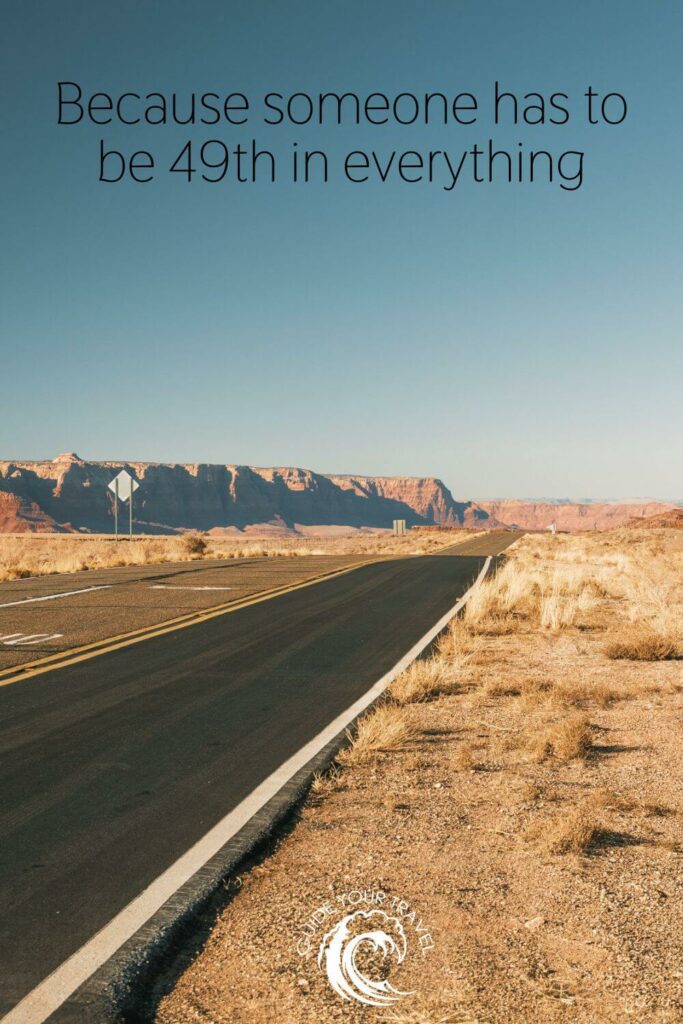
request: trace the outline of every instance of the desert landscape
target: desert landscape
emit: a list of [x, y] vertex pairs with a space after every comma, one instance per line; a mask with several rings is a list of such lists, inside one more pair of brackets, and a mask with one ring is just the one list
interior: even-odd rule
[[683, 572], [681, 194], [682, 1], [524, 2], [167, 3], [9, 0], [3, 4], [2, 213], [0, 460], [0, 1024], [683, 1024]]
[[[404, 1024], [589, 1024], [633, 1021], [672, 1024], [683, 1016], [683, 799], [680, 733], [683, 680], [683, 533], [671, 529], [621, 530], [571, 536], [527, 535], [513, 545], [495, 577], [484, 582], [429, 656], [414, 663], [393, 682], [385, 699], [361, 720], [330, 770], [316, 777], [306, 802], [280, 835], [230, 882], [209, 937], [193, 952], [180, 957], [147, 997], [157, 1006], [156, 1024], [261, 1024], [272, 1019], [299, 1022], [384, 1020]], [[390, 977], [400, 990], [417, 992], [382, 1011], [338, 999], [313, 956], [298, 946], [312, 912], [343, 889], [403, 894], [429, 924], [433, 945], [426, 956], [414, 952]], [[366, 976], [386, 978], [386, 963], [379, 953], [364, 960]]]
[[286, 536], [327, 535], [352, 529], [389, 529], [393, 519], [405, 518], [407, 526], [436, 526], [487, 529], [512, 528], [546, 530], [553, 522], [558, 530], [602, 530], [625, 525], [631, 521], [681, 513], [682, 501], [583, 501], [535, 499], [510, 499], [493, 501], [457, 500], [442, 480], [432, 477], [384, 477], [329, 475], [295, 467], [263, 468], [225, 464], [165, 464], [130, 461], [89, 462], [70, 452], [48, 461], [0, 461], [0, 533], [113, 533], [113, 498], [107, 484], [124, 468], [141, 483], [134, 502], [135, 533], [167, 535], [191, 530], [226, 536]]

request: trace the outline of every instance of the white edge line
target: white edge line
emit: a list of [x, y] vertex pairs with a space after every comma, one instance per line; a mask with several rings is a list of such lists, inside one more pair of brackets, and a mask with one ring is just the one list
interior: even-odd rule
[[202, 591], [225, 591], [235, 589], [234, 587], [228, 586], [201, 586], [179, 585], [172, 585], [154, 584], [149, 586], [149, 589], [164, 589], [179, 590]]
[[450, 610], [382, 677], [365, 693], [261, 783], [229, 813], [123, 909], [114, 918], [32, 990], [3, 1018], [1, 1024], [42, 1024], [130, 938], [260, 810], [314, 757], [376, 699], [397, 676], [423, 651], [462, 608], [488, 571], [493, 556], [488, 556], [476, 581]]
[[18, 601], [0, 604], [0, 608], [5, 608], [40, 602], [88, 593], [94, 591], [111, 588], [112, 585], [98, 585], [67, 592], [62, 592], [49, 595], [30, 598], [25, 598]]

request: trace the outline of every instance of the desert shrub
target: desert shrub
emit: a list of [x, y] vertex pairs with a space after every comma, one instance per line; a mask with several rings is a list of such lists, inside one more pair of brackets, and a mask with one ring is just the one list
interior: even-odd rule
[[604, 708], [617, 701], [628, 699], [636, 695], [636, 691], [626, 686], [617, 686], [606, 681], [597, 679], [574, 682], [562, 682], [553, 689], [553, 702], [560, 706], [580, 706], [592, 703]]
[[451, 693], [457, 691], [457, 685], [454, 680], [450, 679], [444, 662], [437, 659], [415, 661], [393, 681], [389, 688], [389, 695], [397, 704], [409, 704], [428, 700], [444, 693]]
[[600, 831], [589, 808], [577, 808], [573, 811], [557, 816], [554, 820], [534, 822], [525, 833], [526, 838], [548, 852], [563, 855], [569, 854], [584, 855], [588, 853], [598, 837]]
[[451, 664], [462, 667], [472, 661], [481, 651], [483, 647], [483, 642], [470, 623], [465, 621], [461, 618], [455, 618], [438, 640], [437, 647], [439, 657], [444, 658]]
[[207, 547], [207, 542], [199, 533], [188, 533], [183, 538], [182, 542], [185, 553], [190, 556], [201, 557], [206, 553]]
[[417, 731], [410, 721], [406, 712], [403, 708], [390, 704], [382, 704], [360, 720], [356, 728], [355, 734], [349, 734], [350, 743], [348, 747], [341, 751], [337, 759], [341, 765], [360, 764], [373, 760], [378, 753], [399, 749], [417, 736]]
[[592, 748], [593, 742], [593, 734], [588, 720], [582, 715], [572, 715], [553, 724], [531, 737], [529, 744], [530, 751], [535, 760], [542, 761], [552, 757], [565, 761], [587, 758]]
[[451, 759], [452, 768], [456, 771], [473, 771], [476, 767], [477, 763], [474, 751], [469, 744], [460, 743], [456, 748]]
[[607, 657], [614, 660], [657, 661], [674, 659], [678, 657], [680, 652], [679, 644], [674, 636], [651, 629], [639, 629], [628, 632], [618, 633], [608, 639], [604, 647], [604, 652]]

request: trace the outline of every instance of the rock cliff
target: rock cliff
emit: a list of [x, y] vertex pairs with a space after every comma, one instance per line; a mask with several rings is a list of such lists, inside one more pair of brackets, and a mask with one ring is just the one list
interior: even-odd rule
[[139, 532], [169, 533], [186, 529], [209, 530], [260, 528], [291, 530], [300, 527], [348, 526], [389, 528], [394, 518], [403, 518], [409, 525], [492, 528], [515, 525], [527, 529], [545, 529], [553, 520], [561, 530], [603, 529], [667, 511], [674, 504], [556, 503], [540, 501], [457, 501], [439, 478], [385, 477], [327, 475], [300, 468], [262, 468], [225, 464], [166, 464], [135, 462], [88, 462], [69, 452], [49, 462], [0, 461], [0, 532], [76, 531], [111, 532], [113, 528], [113, 497], [107, 484], [124, 467], [141, 483], [134, 504], [136, 528]]
[[502, 500], [480, 502], [481, 507], [492, 517], [508, 525], [532, 530], [545, 529], [554, 521], [558, 530], [571, 532], [585, 530], [603, 530], [621, 526], [674, 508], [674, 504], [654, 502], [632, 503], [602, 502], [580, 503], [564, 502], [560, 504], [540, 501]]
[[139, 531], [166, 533], [186, 529], [209, 530], [272, 524], [283, 529], [306, 526], [390, 527], [394, 518], [404, 518], [409, 525], [462, 524], [466, 519], [489, 518], [470, 502], [457, 502], [439, 479], [334, 477], [298, 468], [259, 468], [239, 465], [165, 464], [134, 462], [88, 462], [69, 452], [49, 462], [0, 462], [0, 531], [5, 532], [30, 532], [38, 530], [109, 532], [113, 529], [113, 497], [107, 485], [123, 467], [138, 479], [140, 487], [135, 496], [134, 516]]

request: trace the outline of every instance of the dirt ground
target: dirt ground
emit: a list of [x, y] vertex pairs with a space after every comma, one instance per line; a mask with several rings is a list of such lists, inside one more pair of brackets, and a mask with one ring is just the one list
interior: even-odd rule
[[[435, 657], [395, 682], [388, 703], [369, 716], [330, 774], [316, 781], [295, 825], [270, 858], [243, 875], [202, 950], [158, 1008], [156, 1024], [260, 1024], [264, 1022], [392, 1021], [396, 1024], [591, 1022], [673, 1022], [683, 1020], [683, 669], [680, 627], [683, 619], [683, 546], [672, 530], [643, 535], [621, 531], [600, 537], [524, 537], [495, 581], [486, 583], [464, 618], [446, 634]], [[384, 911], [380, 926], [396, 940], [384, 956], [366, 940], [352, 961], [317, 956], [342, 917], [355, 911]], [[335, 980], [349, 994], [369, 979], [374, 998], [396, 997], [378, 1008], [341, 995], [332, 987]], [[375, 914], [353, 921], [367, 931], [381, 921]], [[408, 943], [403, 961], [400, 932]], [[343, 968], [326, 974], [329, 963]]]

